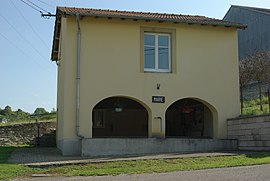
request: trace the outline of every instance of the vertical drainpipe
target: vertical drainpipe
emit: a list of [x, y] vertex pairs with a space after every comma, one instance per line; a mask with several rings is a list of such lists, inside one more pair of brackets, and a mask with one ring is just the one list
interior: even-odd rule
[[80, 134], [80, 61], [81, 41], [81, 33], [80, 24], [79, 22], [80, 18], [79, 14], [76, 14], [76, 18], [78, 30], [77, 35], [77, 67], [76, 84], [76, 135], [81, 138], [85, 137]]

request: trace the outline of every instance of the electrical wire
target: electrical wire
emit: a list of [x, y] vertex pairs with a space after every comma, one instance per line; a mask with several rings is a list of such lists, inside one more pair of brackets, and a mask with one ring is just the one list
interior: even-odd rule
[[30, 7], [35, 10], [42, 14], [43, 12], [31, 5], [24, 1], [25, 0], [19, 0]]
[[12, 0], [10, 0], [12, 4], [17, 11], [19, 13], [26, 23], [31, 29], [38, 38], [49, 51], [50, 49], [49, 47], [45, 42], [39, 35], [35, 30], [31, 24], [30, 22], [29, 24], [29, 22], [25, 17], [16, 6]]
[[29, 59], [27, 60], [29, 60], [33, 61], [37, 66], [38, 64], [38, 67], [44, 71], [46, 71], [46, 72], [51, 74], [51, 72], [46, 69], [37, 61], [26, 53], [14, 43], [5, 36], [0, 32], [0, 36], [1, 36], [6, 40], [17, 49]]
[[35, 46], [34, 46], [25, 38], [24, 37], [10, 22], [2, 15], [0, 13], [0, 17], [1, 17], [5, 20], [7, 24], [9, 24], [12, 28], [25, 42], [32, 48], [43, 58], [48, 59], [40, 53], [36, 48]]
[[54, 6], [43, 1], [39, 0], [38, 1], [50, 7], [55, 8]]
[[31, 1], [30, 0], [26, 0], [27, 2], [31, 3], [31, 4], [44, 12], [48, 13], [49, 14], [51, 13], [49, 12], [37, 5]]

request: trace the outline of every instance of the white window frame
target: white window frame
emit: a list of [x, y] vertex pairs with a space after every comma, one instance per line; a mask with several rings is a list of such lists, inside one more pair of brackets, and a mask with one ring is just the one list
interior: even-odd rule
[[[171, 34], [165, 33], [156, 33], [144, 32], [144, 35], [154, 35], [155, 39], [155, 68], [153, 69], [145, 68], [144, 66], [144, 71], [147, 72], [158, 72], [167, 73], [171, 72]], [[158, 60], [159, 62], [158, 57], [159, 59], [158, 54], [158, 47], [159, 49], [158, 42], [158, 36], [160, 35], [169, 37], [168, 38], [168, 62], [169, 60], [168, 65], [168, 69], [159, 69], [158, 66]], [[145, 55], [143, 53], [144, 60], [144, 64], [145, 62]], [[143, 49], [146, 47], [144, 47], [145, 45], [145, 41], [143, 44]]]

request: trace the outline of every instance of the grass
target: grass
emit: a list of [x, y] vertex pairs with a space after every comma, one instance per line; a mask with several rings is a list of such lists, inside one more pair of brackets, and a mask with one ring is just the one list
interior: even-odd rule
[[7, 121], [7, 123], [0, 123], [0, 126], [12, 125], [16, 124], [29, 123], [37, 122], [35, 121], [38, 120], [38, 122], [56, 121], [56, 113], [52, 113], [38, 114], [33, 114], [21, 113], [13, 112], [6, 115], [1, 115], [0, 113], [0, 122], [2, 119], [6, 119]]
[[[14, 120], [14, 122], [0, 123], [0, 126], [7, 126], [19, 124], [23, 124], [34, 123], [37, 121], [35, 119], [31, 119], [29, 120], [19, 120], [15, 122]], [[56, 122], [56, 119], [51, 119], [49, 120], [38, 120], [38, 122]]]
[[243, 115], [255, 115], [268, 114], [269, 112], [268, 98], [267, 97], [263, 97], [262, 99], [263, 105], [263, 111], [260, 110], [260, 101], [257, 97], [257, 99], [253, 99], [244, 101], [244, 104]]
[[11, 153], [15, 148], [13, 147], [0, 147], [0, 180], [6, 180], [18, 177], [27, 177], [38, 173], [51, 174], [59, 176], [97, 176], [108, 175], [131, 174], [152, 173], [171, 172], [176, 171], [205, 169], [231, 167], [252, 165], [265, 164], [270, 164], [270, 153], [264, 153], [260, 152], [255, 154], [243, 154], [235, 156], [226, 156], [208, 157], [186, 158], [168, 159], [148, 160], [126, 161], [121, 161], [101, 163], [97, 163], [82, 165], [78, 165], [58, 167], [51, 168], [45, 169], [37, 169], [31, 168], [16, 164], [7, 163], [7, 160]]
[[15, 164], [8, 164], [7, 161], [11, 154], [13, 150], [14, 152], [15, 147], [0, 147], [0, 180], [6, 180], [17, 177], [23, 175], [27, 173], [32, 169], [19, 165]]
[[264, 153], [263, 155], [262, 153], [254, 156], [248, 155], [228, 156], [208, 157], [186, 158], [170, 159], [148, 160], [126, 161], [121, 161], [115, 162], [94, 164], [90, 164], [78, 166], [69, 166], [56, 168], [48, 170], [50, 173], [59, 175], [70, 176], [98, 176], [109, 175], [130, 174], [153, 173], [160, 173], [177, 171], [192, 170], [208, 169], [213, 168], [219, 168], [241, 166], [245, 166], [249, 165], [262, 164], [270, 163], [270, 154]]
[[0, 147], [0, 163], [6, 163], [10, 155], [14, 150], [16, 148], [12, 147]]
[[268, 104], [264, 104], [263, 107], [263, 111], [260, 110], [260, 105], [256, 105], [249, 107], [244, 107], [243, 111], [243, 115], [258, 115], [267, 114], [269, 113]]

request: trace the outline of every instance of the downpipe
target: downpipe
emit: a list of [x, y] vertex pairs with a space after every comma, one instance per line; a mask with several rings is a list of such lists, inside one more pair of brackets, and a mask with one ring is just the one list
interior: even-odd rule
[[80, 134], [80, 62], [81, 57], [80, 53], [81, 49], [81, 35], [80, 22], [80, 18], [79, 14], [76, 14], [76, 20], [78, 29], [77, 36], [77, 67], [76, 84], [76, 134], [80, 139], [84, 138], [84, 136]]

